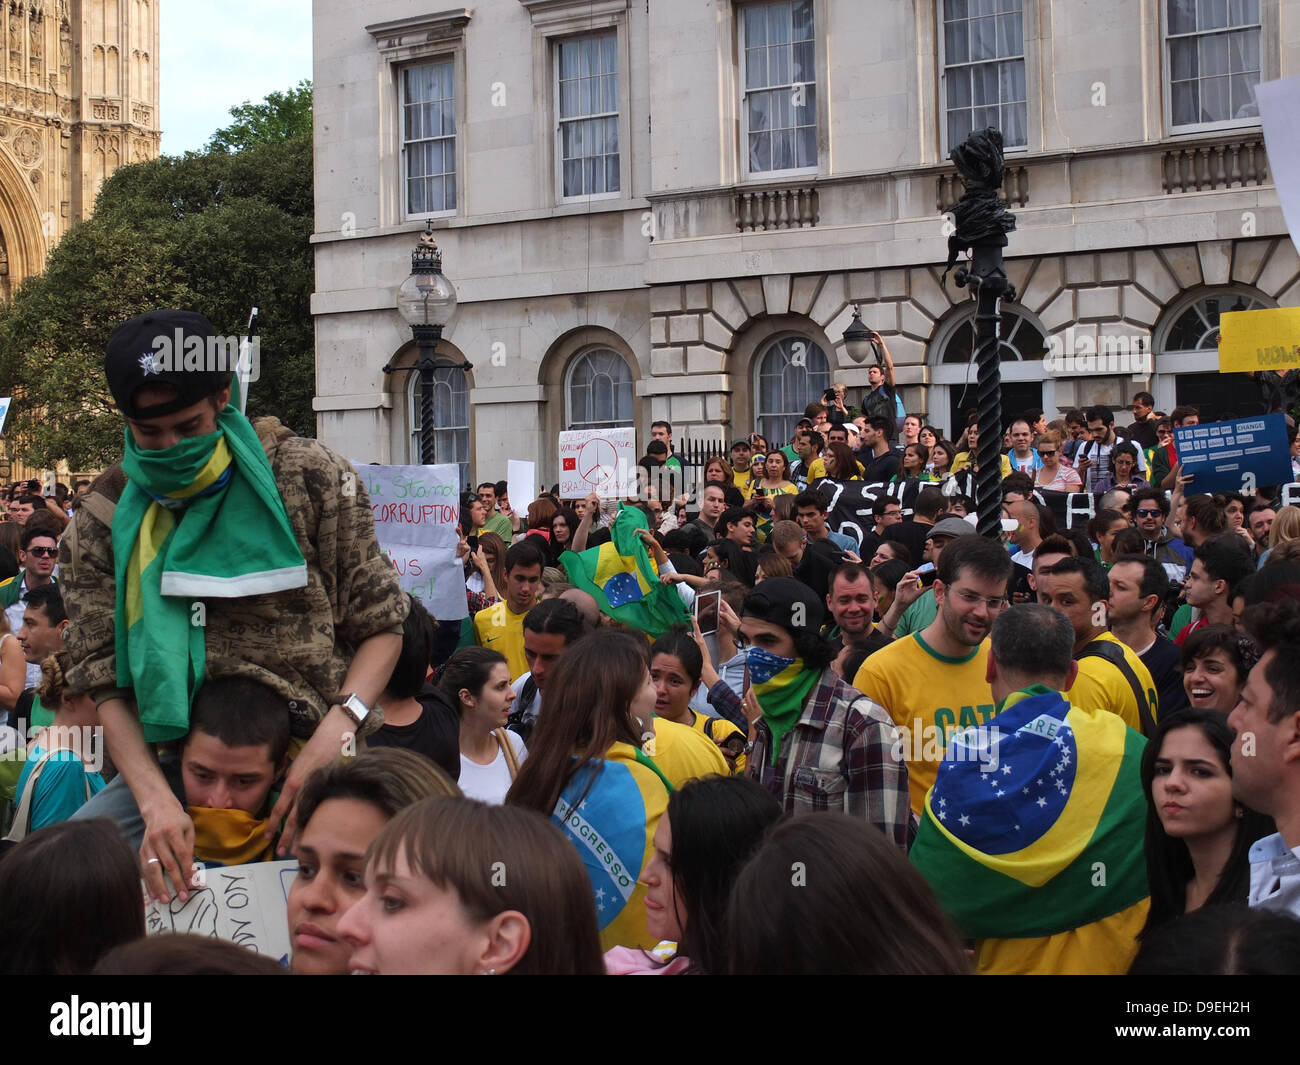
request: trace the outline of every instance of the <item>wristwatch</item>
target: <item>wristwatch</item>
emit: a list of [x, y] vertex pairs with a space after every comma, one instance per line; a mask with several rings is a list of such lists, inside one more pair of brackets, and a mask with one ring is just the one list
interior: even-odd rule
[[371, 709], [354, 693], [348, 693], [339, 697], [336, 702], [352, 720], [355, 726], [360, 730]]

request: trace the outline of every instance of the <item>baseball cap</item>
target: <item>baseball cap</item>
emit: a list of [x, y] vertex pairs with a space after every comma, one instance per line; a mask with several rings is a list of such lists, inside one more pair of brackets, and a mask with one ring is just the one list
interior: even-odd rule
[[[154, 310], [118, 325], [109, 338], [105, 358], [105, 372], [110, 390], [118, 407], [127, 418], [146, 419], [175, 413], [219, 392], [230, 384], [233, 368], [220, 368], [220, 352], [208, 341], [216, 337], [214, 328], [206, 317], [195, 312], [178, 310]], [[162, 386], [175, 392], [174, 398], [146, 407], [137, 406], [133, 397], [145, 386]]]
[[[824, 619], [825, 612], [823, 602], [808, 585], [794, 578], [779, 577], [766, 579], [745, 597], [742, 608], [742, 616], [756, 618], [778, 626], [793, 634], [806, 630], [819, 631]], [[804, 624], [798, 627], [793, 624], [796, 603], [803, 606], [801, 613]]]

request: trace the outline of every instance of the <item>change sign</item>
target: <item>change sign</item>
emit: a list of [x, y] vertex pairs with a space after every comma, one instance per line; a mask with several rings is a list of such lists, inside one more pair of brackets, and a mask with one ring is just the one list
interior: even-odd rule
[[1293, 480], [1284, 414], [1276, 413], [1261, 417], [1203, 424], [1175, 430], [1176, 447], [1185, 474], [1195, 475], [1190, 490], [1195, 493], [1234, 491], [1253, 494], [1257, 487], [1285, 484]]

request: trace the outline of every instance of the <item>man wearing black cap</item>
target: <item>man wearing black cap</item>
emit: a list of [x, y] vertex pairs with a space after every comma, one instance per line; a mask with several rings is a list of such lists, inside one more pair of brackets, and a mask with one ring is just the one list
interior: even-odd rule
[[185, 895], [195, 829], [151, 749], [188, 733], [190, 701], [203, 680], [242, 675], [271, 687], [290, 705], [292, 735], [305, 742], [286, 775], [269, 831], [287, 817], [281, 854], [293, 843], [296, 797], [310, 771], [333, 760], [382, 723], [374, 706], [397, 661], [406, 606], [396, 573], [378, 548], [367, 494], [351, 464], [312, 440], [298, 437], [272, 417], [251, 423], [229, 403], [232, 373], [208, 319], [188, 311], [155, 311], [120, 325], [109, 339], [105, 365], [109, 388], [126, 421], [124, 458], [101, 475], [80, 499], [62, 543], [60, 567], [71, 624], [66, 644], [76, 665], [68, 674], [69, 685], [94, 697], [121, 777], [83, 810], [83, 816], [113, 815], [129, 835], [142, 836], [141, 858], [150, 893], [167, 898], [162, 873]]
[[792, 578], [770, 578], [744, 598], [740, 628], [749, 643], [746, 658], [750, 687], [743, 702], [753, 738], [747, 772], [777, 798], [788, 813], [841, 812], [867, 819], [903, 850], [907, 848], [911, 831], [906, 763], [894, 756], [898, 734], [887, 712], [842, 681], [829, 666], [834, 656], [829, 642], [818, 634], [824, 618], [823, 604], [807, 586]]

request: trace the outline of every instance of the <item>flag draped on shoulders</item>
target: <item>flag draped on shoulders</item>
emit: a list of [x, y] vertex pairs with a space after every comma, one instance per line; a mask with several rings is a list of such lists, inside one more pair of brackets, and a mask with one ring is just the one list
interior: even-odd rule
[[601, 611], [627, 627], [637, 629], [656, 639], [676, 626], [690, 626], [690, 614], [674, 587], [661, 583], [638, 531], [649, 527], [645, 516], [639, 509], [620, 504], [619, 511], [610, 527], [611, 541], [578, 553], [567, 551], [559, 557], [570, 582], [595, 598]]
[[953, 738], [925, 804], [921, 826], [909, 856], [935, 892], [939, 902], [963, 935], [979, 939], [1049, 937], [1105, 919], [1141, 902], [1148, 894], [1144, 853], [1145, 801], [1138, 774], [1145, 740], [1113, 713], [1075, 709], [1057, 692], [1037, 687], [1010, 696], [1001, 712], [982, 728]]

